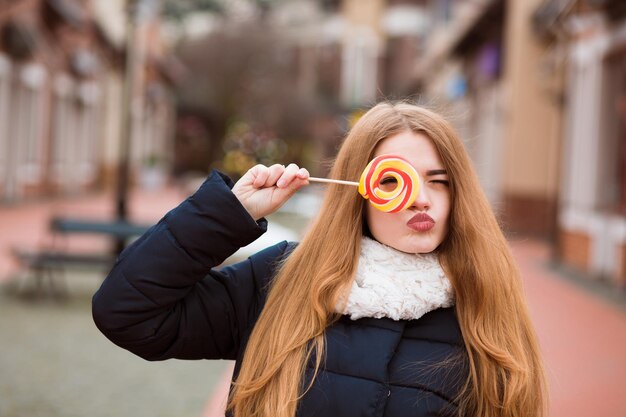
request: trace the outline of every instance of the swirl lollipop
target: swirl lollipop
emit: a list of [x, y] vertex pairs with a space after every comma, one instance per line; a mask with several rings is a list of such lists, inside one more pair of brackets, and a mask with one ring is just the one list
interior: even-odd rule
[[[369, 199], [374, 207], [382, 211], [393, 213], [407, 209], [415, 200], [419, 191], [419, 177], [414, 167], [404, 159], [398, 156], [388, 155], [382, 155], [373, 159], [364, 170], [360, 178], [358, 191], [365, 199]], [[380, 183], [388, 178], [394, 178], [396, 182], [396, 186], [391, 190], [386, 190]]]
[[[369, 199], [374, 207], [382, 211], [392, 213], [404, 210], [414, 202], [419, 192], [420, 184], [418, 173], [410, 163], [400, 156], [392, 155], [380, 155], [372, 160], [362, 172], [359, 182], [344, 181], [310, 177], [309, 181], [328, 182], [358, 186], [358, 191], [365, 199]], [[382, 182], [391, 179], [396, 180], [396, 186], [390, 190], [385, 187], [381, 187]]]

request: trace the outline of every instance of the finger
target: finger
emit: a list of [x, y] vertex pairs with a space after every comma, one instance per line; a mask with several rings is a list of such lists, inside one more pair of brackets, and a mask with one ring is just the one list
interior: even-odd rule
[[305, 168], [300, 168], [297, 173], [296, 175], [298, 178], [308, 180], [308, 179], [310, 175], [307, 169]]
[[261, 188], [265, 183], [269, 175], [269, 168], [260, 164], [255, 166], [251, 169], [249, 171], [252, 177], [252, 184], [254, 188]]
[[289, 184], [283, 188], [280, 188], [277, 190], [281, 192], [282, 198], [286, 200], [296, 193], [299, 189], [308, 184], [308, 175], [306, 178], [302, 178], [298, 175], [304, 175], [308, 174], [308, 171], [304, 172], [298, 170]]
[[289, 164], [278, 181], [276, 185], [280, 188], [284, 188], [290, 185], [296, 176], [299, 169], [298, 165], [291, 163], [293, 164]]
[[276, 183], [283, 173], [285, 169], [284, 165], [279, 164], [275, 164], [269, 167], [269, 174], [264, 184], [265, 187], [271, 187], [276, 185]]

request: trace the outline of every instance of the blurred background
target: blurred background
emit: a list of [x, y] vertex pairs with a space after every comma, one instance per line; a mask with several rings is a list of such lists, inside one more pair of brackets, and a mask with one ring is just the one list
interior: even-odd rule
[[[237, 178], [253, 165], [296, 162], [318, 176], [326, 175], [339, 144], [348, 129], [368, 107], [381, 100], [407, 99], [442, 112], [460, 132], [488, 197], [509, 239], [522, 271], [530, 308], [546, 359], [552, 402], [550, 416], [626, 417], [626, 203], [626, 2], [620, 0], [0, 0], [0, 377], [0, 417], [32, 416], [219, 416], [230, 365], [219, 361], [146, 363], [109, 343], [91, 322], [90, 299], [118, 251], [196, 189], [213, 168]], [[324, 187], [308, 186], [271, 218], [268, 234], [230, 259], [229, 263], [282, 239], [297, 240], [316, 211]]]

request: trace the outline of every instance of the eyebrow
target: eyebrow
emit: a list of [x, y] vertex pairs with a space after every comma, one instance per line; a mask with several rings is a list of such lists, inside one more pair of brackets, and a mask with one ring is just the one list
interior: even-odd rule
[[426, 176], [446, 175], [447, 175], [447, 171], [444, 169], [435, 169], [437, 170], [432, 170], [426, 171]]

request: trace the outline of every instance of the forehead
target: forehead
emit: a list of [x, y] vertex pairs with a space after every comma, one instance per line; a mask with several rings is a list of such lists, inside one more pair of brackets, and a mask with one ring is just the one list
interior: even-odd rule
[[374, 156], [385, 154], [395, 154], [401, 156], [406, 159], [419, 171], [437, 169], [443, 169], [444, 167], [442, 160], [431, 139], [427, 136], [421, 133], [417, 133], [410, 131], [405, 131], [385, 139], [378, 144], [374, 152]]

